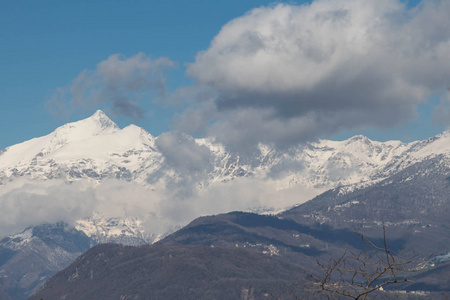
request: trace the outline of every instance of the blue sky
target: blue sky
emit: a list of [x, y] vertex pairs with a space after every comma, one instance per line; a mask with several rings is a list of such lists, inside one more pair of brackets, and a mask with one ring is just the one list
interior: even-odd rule
[[[50, 132], [62, 124], [89, 116], [97, 109], [104, 109], [120, 127], [134, 122], [154, 135], [176, 128], [181, 129], [193, 123], [190, 118], [201, 115], [204, 119], [199, 126], [189, 128], [189, 133], [196, 135], [216, 135], [225, 143], [241, 143], [250, 136], [266, 135], [265, 133], [250, 131], [240, 136], [221, 136], [221, 132], [233, 132], [243, 121], [236, 116], [243, 114], [249, 120], [256, 114], [254, 125], [265, 120], [279, 127], [280, 131], [293, 132], [281, 139], [265, 136], [251, 141], [290, 145], [316, 137], [345, 138], [355, 134], [364, 134], [376, 140], [399, 139], [407, 141], [429, 137], [446, 129], [445, 120], [438, 125], [432, 122], [433, 111], [445, 93], [441, 79], [423, 85], [423, 89], [410, 94], [425, 99], [415, 99], [413, 104], [404, 106], [405, 99], [399, 99], [391, 116], [387, 113], [386, 121], [376, 119], [391, 110], [380, 110], [378, 115], [368, 114], [367, 124], [353, 115], [349, 119], [337, 109], [342, 116], [321, 129], [297, 134], [287, 123], [305, 124], [305, 114], [320, 115], [319, 119], [304, 126], [318, 128], [325, 116], [336, 116], [333, 112], [306, 101], [296, 106], [298, 97], [316, 97], [315, 91], [292, 89], [287, 85], [288, 94], [276, 88], [259, 93], [257, 84], [268, 85], [260, 82], [253, 86], [255, 73], [248, 74], [253, 79], [240, 85], [233, 81], [233, 73], [228, 74], [227, 62], [218, 59], [237, 61], [234, 49], [241, 46], [231, 35], [247, 26], [264, 26], [263, 18], [282, 18], [289, 12], [291, 17], [312, 15], [312, 8], [296, 10], [300, 5], [311, 3], [286, 1], [286, 7], [280, 7], [279, 2], [250, 0], [206, 1], [169, 0], [165, 1], [117, 0], [103, 1], [35, 1], [8, 0], [0, 2], [0, 36], [2, 43], [0, 50], [0, 149]], [[151, 90], [152, 82], [132, 98], [137, 100], [133, 104], [144, 112], [138, 117], [112, 109], [110, 100], [98, 100], [97, 105], [87, 105], [91, 98], [87, 97], [81, 105], [73, 105], [58, 116], [49, 112], [49, 100], [54, 98], [58, 88], [69, 90], [83, 70], [88, 70], [90, 79], [99, 77], [98, 65], [115, 54], [122, 54], [119, 59], [125, 61], [143, 52], [140, 60], [150, 62], [166, 57], [173, 64], [160, 72], [167, 83], [165, 97], [158, 97], [159, 90]], [[185, 87], [191, 87], [190, 97], [202, 98], [203, 92], [208, 93], [209, 100], [186, 100]], [[450, 34], [445, 31], [438, 42], [444, 45]], [[67, 92], [57, 100], [70, 102], [71, 95]], [[403, 13], [416, 6], [420, 1], [411, 1]], [[210, 106], [214, 106], [214, 116], [205, 116]], [[351, 93], [351, 85], [346, 85], [341, 94]], [[217, 49], [210, 47], [210, 43], [217, 36]], [[251, 13], [252, 8], [265, 7], [264, 11]], [[209, 129], [197, 130], [205, 124], [215, 124]], [[440, 71], [445, 77], [449, 69], [444, 65]], [[427, 74], [412, 79], [405, 75], [412, 84]], [[399, 122], [391, 122], [387, 119], [399, 115]], [[357, 105], [362, 117], [368, 110]], [[290, 104], [297, 113], [289, 116]], [[136, 90], [125, 90], [126, 95], [134, 94]], [[398, 30], [412, 30], [414, 24]], [[302, 110], [302, 105], [314, 107], [309, 110]], [[294, 86], [302, 86], [302, 76]], [[340, 93], [339, 89], [330, 89], [330, 93]], [[172, 122], [175, 115], [183, 121]], [[396, 0], [382, 0], [388, 5]], [[440, 23], [429, 29], [442, 28]], [[203, 54], [196, 61], [196, 56], [201, 50]], [[243, 16], [239, 22], [228, 22]], [[397, 7], [391, 9], [396, 13], [400, 11]], [[422, 20], [430, 16], [414, 17]], [[155, 67], [150, 67], [144, 71], [150, 72]], [[344, 4], [351, 0], [338, 0]], [[236, 70], [237, 74], [246, 73], [241, 70]], [[322, 80], [312, 84], [322, 85]], [[87, 91], [98, 87], [91, 85]], [[332, 94], [323, 99], [333, 99]], [[369, 105], [377, 105], [374, 99]], [[108, 96], [110, 91], [99, 95]], [[273, 136], [280, 136], [274, 130]], [[276, 6], [280, 14], [275, 14]], [[416, 118], [411, 111], [417, 112]], [[249, 68], [260, 66], [253, 64]], [[302, 66], [299, 62], [299, 73]], [[420, 64], [417, 68], [424, 69]]]

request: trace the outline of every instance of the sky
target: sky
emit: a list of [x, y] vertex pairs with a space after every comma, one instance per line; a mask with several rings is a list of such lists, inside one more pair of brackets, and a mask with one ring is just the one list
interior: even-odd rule
[[448, 1], [348, 0], [283, 1], [241, 0], [237, 1], [177, 0], [155, 1], [131, 0], [88, 1], [37, 1], [3, 0], [0, 6], [0, 149], [36, 137], [46, 135], [65, 123], [88, 117], [100, 108], [121, 127], [134, 123], [156, 136], [169, 131], [182, 131], [197, 137], [210, 136], [238, 153], [251, 152], [259, 142], [285, 149], [317, 138], [344, 139], [356, 134], [363, 134], [374, 140], [398, 139], [408, 141], [427, 138], [446, 130], [450, 120], [450, 26]]

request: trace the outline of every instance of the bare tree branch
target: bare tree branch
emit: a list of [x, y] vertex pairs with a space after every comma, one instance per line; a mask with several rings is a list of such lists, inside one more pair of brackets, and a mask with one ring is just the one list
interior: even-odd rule
[[383, 291], [386, 286], [411, 281], [404, 276], [408, 273], [417, 271], [420, 263], [425, 261], [428, 258], [418, 259], [418, 255], [413, 252], [409, 255], [394, 251], [389, 245], [386, 235], [386, 227], [383, 223], [383, 236], [382, 245], [379, 246], [360, 232], [356, 232], [365, 244], [369, 245], [369, 249], [363, 248], [360, 252], [354, 253], [350, 251], [345, 251], [341, 256], [336, 259], [330, 258], [327, 263], [323, 263], [317, 260], [317, 264], [323, 273], [320, 277], [311, 275], [312, 280], [309, 285], [305, 290], [308, 294], [319, 295], [328, 299], [345, 298], [359, 300], [359, 299], [366, 300], [368, 295], [379, 291]]

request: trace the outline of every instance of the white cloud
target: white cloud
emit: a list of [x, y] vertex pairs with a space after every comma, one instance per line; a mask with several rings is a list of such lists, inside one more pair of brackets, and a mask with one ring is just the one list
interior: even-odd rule
[[68, 115], [74, 110], [80, 107], [93, 107], [97, 108], [101, 105], [105, 104], [109, 106], [114, 113], [136, 118], [142, 117], [144, 112], [140, 102], [144, 99], [151, 102], [151, 98], [163, 97], [166, 91], [166, 85], [164, 71], [168, 68], [174, 67], [175, 63], [166, 58], [161, 58], [152, 60], [143, 53], [139, 53], [135, 55], [127, 58], [119, 54], [114, 54], [98, 64], [96, 70], [84, 70], [75, 78], [70, 86], [63, 88], [58, 88], [47, 102], [47, 106], [50, 111], [60, 114]]
[[245, 15], [226, 24], [212, 41], [208, 49], [198, 53], [195, 62], [189, 65], [186, 73], [196, 79], [199, 86], [207, 86], [216, 90], [218, 96], [213, 100], [205, 103], [216, 105], [217, 111], [203, 118], [202, 123], [214, 122], [208, 133], [215, 136], [218, 140], [239, 150], [241, 144], [254, 139], [253, 146], [259, 141], [271, 143], [281, 147], [295, 144], [322, 135], [345, 129], [356, 129], [366, 127], [391, 127], [415, 117], [417, 106], [434, 94], [446, 89], [450, 76], [450, 1], [426, 1], [414, 9], [407, 9], [405, 4], [397, 0], [317, 0], [308, 5], [299, 6], [282, 4], [254, 9]]
[[188, 180], [156, 190], [149, 189], [136, 183], [116, 180], [106, 180], [98, 184], [88, 181], [81, 181], [68, 184], [60, 180], [36, 181], [22, 179], [0, 186], [0, 236], [18, 233], [29, 226], [47, 223], [55, 223], [61, 221], [74, 225], [76, 220], [91, 217], [94, 213], [99, 212], [106, 218], [129, 217], [141, 219], [148, 234], [159, 234], [172, 230], [178, 226], [183, 226], [200, 216], [223, 213], [238, 210], [246, 211], [264, 208], [278, 210], [306, 201], [318, 194], [319, 190], [305, 188], [300, 185], [290, 189], [277, 189], [277, 180], [241, 177], [228, 182], [219, 182], [206, 186], [200, 186], [196, 180]]
[[185, 176], [194, 176], [199, 173], [207, 173], [212, 171], [212, 167], [213, 158], [209, 148], [208, 147], [197, 144], [193, 137], [183, 133], [175, 131], [164, 133], [157, 137], [155, 144], [158, 148], [165, 158], [165, 162], [169, 167], [173, 167], [179, 173]]
[[94, 191], [92, 187], [79, 183], [68, 185], [58, 180], [37, 183], [29, 180], [17, 180], [13, 184], [0, 186], [0, 236], [19, 232], [28, 226], [46, 223], [55, 223], [62, 220], [70, 224], [80, 218], [84, 218], [90, 216], [96, 204], [96, 199]]

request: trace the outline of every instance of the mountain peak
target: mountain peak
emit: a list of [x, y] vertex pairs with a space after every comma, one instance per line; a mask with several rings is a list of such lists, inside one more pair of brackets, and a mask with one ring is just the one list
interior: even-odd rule
[[109, 119], [105, 113], [101, 110], [97, 110], [91, 117], [92, 118], [100, 119], [103, 118], [107, 118]]
[[87, 118], [71, 123], [69, 123], [61, 127], [67, 127], [71, 128], [80, 127], [88, 131], [93, 131], [93, 135], [94, 135], [111, 133], [121, 129], [102, 111], [98, 109], [94, 114]]
[[98, 109], [93, 115], [93, 116], [97, 115], [101, 115], [106, 116], [106, 115], [102, 110]]
[[101, 128], [110, 128], [119, 129], [119, 128], [103, 111], [99, 110], [97, 110], [92, 116], [84, 120], [86, 120], [90, 119], [100, 124], [101, 126]]
[[120, 131], [120, 128], [100, 110], [97, 110], [93, 115], [89, 117], [76, 122], [68, 123], [58, 128], [52, 133], [48, 136], [51, 138], [51, 142], [52, 146], [48, 145], [47, 147], [54, 149], [58, 148], [63, 145], [72, 142], [84, 140], [88, 139], [95, 136], [110, 134]]
[[352, 137], [348, 140], [351, 141], [363, 141], [365, 142], [369, 140], [366, 136], [362, 135], [356, 135]]

